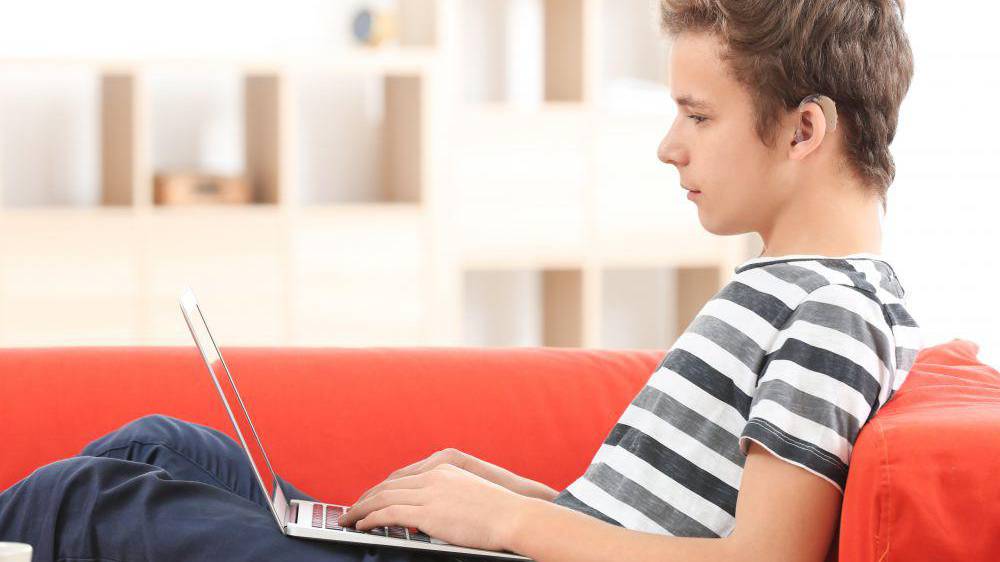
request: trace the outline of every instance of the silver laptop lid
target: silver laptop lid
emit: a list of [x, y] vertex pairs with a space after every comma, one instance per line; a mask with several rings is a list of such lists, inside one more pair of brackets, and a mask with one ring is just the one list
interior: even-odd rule
[[280, 528], [284, 529], [288, 512], [288, 505], [286, 497], [274, 472], [245, 405], [237, 389], [236, 382], [222, 356], [210, 332], [200, 307], [191, 289], [186, 289], [181, 297], [180, 304], [183, 315], [231, 420], [257, 479], [266, 497], [270, 499], [269, 506]]

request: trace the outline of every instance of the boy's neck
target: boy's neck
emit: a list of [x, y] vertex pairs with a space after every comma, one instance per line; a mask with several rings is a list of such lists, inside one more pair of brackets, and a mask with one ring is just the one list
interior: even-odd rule
[[860, 253], [881, 254], [881, 208], [879, 200], [857, 185], [840, 183], [827, 186], [812, 185], [776, 214], [769, 226], [759, 231], [765, 245], [760, 257], [769, 257], [800, 254], [809, 255], [842, 256]]

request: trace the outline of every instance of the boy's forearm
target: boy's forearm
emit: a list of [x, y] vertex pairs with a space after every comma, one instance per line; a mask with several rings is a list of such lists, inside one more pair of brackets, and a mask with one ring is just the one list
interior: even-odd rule
[[746, 553], [735, 547], [732, 537], [720, 538], [684, 538], [632, 531], [605, 523], [592, 517], [546, 501], [525, 498], [520, 513], [514, 517], [507, 531], [506, 548], [540, 562], [605, 562], [609, 560], [672, 562], [733, 562], [749, 560]]
[[532, 487], [523, 492], [523, 495], [543, 500], [549, 502], [553, 501], [558, 494], [558, 492], [549, 487], [539, 483], [533, 482], [538, 485]]
[[511, 473], [513, 478], [510, 489], [515, 492], [528, 497], [539, 499], [550, 502], [558, 495], [557, 491], [546, 485]]
[[500, 485], [514, 492], [524, 496], [550, 501], [555, 498], [558, 492], [545, 484], [525, 478], [499, 466], [476, 458], [477, 463], [473, 466], [464, 467], [483, 478]]

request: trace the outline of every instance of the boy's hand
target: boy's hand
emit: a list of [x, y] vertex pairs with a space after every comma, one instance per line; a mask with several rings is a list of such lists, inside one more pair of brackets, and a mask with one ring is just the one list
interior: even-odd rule
[[[478, 461], [479, 459], [453, 448], [448, 448], [436, 452], [426, 458], [394, 471], [387, 476], [384, 482], [371, 488], [362, 494], [355, 503], [360, 502], [381, 489], [386, 482], [407, 476], [413, 476], [421, 474], [443, 464], [448, 464], [475, 473], [476, 471], [470, 469], [471, 461]], [[494, 482], [501, 485], [499, 482]]]
[[517, 475], [505, 469], [453, 448], [447, 448], [439, 451], [422, 460], [392, 472], [384, 482], [371, 488], [360, 496], [356, 503], [360, 502], [382, 489], [386, 482], [404, 477], [419, 475], [445, 464], [460, 468], [516, 493], [527, 496], [550, 500], [558, 493], [545, 485]]
[[508, 548], [513, 530], [529, 499], [508, 490], [497, 484], [450, 464], [438, 464], [434, 468], [413, 475], [391, 478], [371, 490], [342, 516], [340, 524], [364, 531], [383, 526], [402, 526], [416, 528], [433, 537], [457, 545], [494, 550], [502, 550]]

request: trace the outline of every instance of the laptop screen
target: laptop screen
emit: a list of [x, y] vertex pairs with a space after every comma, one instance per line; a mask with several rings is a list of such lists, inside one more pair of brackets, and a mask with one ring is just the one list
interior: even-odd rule
[[275, 496], [275, 484], [276, 478], [262, 445], [252, 424], [246, 407], [237, 390], [236, 382], [224, 361], [211, 333], [193, 293], [189, 290], [182, 296], [181, 307], [196, 344], [201, 353], [220, 394], [224, 397], [224, 402], [241, 442], [251, 461], [252, 467], [267, 493], [269, 503]]

